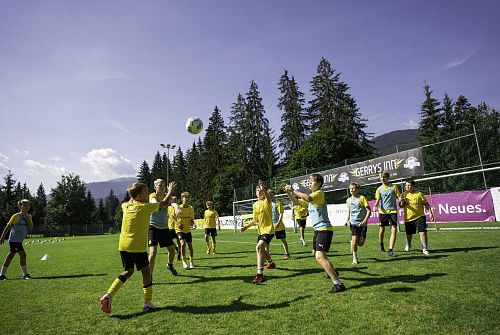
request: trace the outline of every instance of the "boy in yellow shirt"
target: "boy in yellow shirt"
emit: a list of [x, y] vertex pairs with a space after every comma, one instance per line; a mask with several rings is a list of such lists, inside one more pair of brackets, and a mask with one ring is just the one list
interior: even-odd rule
[[[205, 240], [207, 247], [207, 254], [210, 254], [211, 251], [214, 256], [216, 253], [216, 245], [217, 227], [220, 231], [220, 223], [219, 216], [217, 211], [213, 209], [213, 201], [207, 201], [206, 204], [207, 209], [204, 213], [205, 233]], [[209, 236], [211, 236], [212, 244], [212, 248], [210, 248], [209, 240]]]
[[114, 281], [106, 293], [100, 300], [100, 307], [103, 312], [107, 314], [111, 313], [111, 302], [116, 293], [133, 274], [135, 265], [137, 269], [141, 271], [143, 279], [143, 294], [144, 298], [143, 311], [148, 312], [157, 309], [151, 302], [152, 298], [152, 281], [147, 252], [149, 220], [151, 214], [158, 211], [161, 206], [166, 207], [176, 183], [171, 181], [168, 186], [168, 192], [160, 202], [152, 203], [147, 202], [149, 199], [148, 188], [146, 184], [136, 182], [128, 186], [127, 191], [131, 198], [128, 202], [122, 203], [123, 216], [119, 244], [119, 250], [124, 270]]
[[[183, 192], [181, 195], [181, 199], [182, 203], [179, 207], [180, 212], [177, 216], [177, 222], [175, 227], [177, 235], [180, 241], [181, 249], [181, 254], [183, 266], [184, 269], [192, 269], [195, 267], [194, 264], [192, 241], [192, 237], [191, 228], [194, 224], [194, 211], [193, 207], [189, 205], [190, 199], [190, 194], [187, 192]], [[188, 266], [186, 258], [186, 244], [189, 250], [190, 261], [188, 268]]]
[[[265, 279], [263, 273], [264, 267], [267, 269], [272, 269], [276, 268], [276, 264], [273, 262], [269, 253], [269, 245], [274, 236], [275, 230], [272, 220], [272, 208], [271, 199], [262, 181], [259, 180], [259, 182], [256, 188], [256, 194], [258, 199], [253, 205], [253, 217], [251, 221], [240, 229], [242, 233], [252, 226], [257, 225], [258, 231], [258, 236], [256, 248], [257, 258], [257, 273], [252, 280], [252, 282], [257, 284], [263, 282]], [[265, 259], [268, 263], [264, 266]]]
[[304, 235], [305, 231], [306, 223], [308, 215], [309, 215], [307, 205], [304, 205], [300, 203], [298, 205], [294, 205], [292, 211], [292, 217], [295, 219], [296, 223], [300, 228], [300, 243], [304, 246], [306, 246], [306, 243]]
[[418, 229], [422, 250], [424, 255], [429, 255], [428, 247], [427, 224], [424, 209], [425, 208], [429, 211], [431, 220], [434, 220], [434, 213], [423, 194], [415, 190], [415, 181], [412, 179], [408, 179], [405, 184], [405, 191], [402, 196], [399, 205], [404, 208], [404, 216], [406, 236], [406, 243], [405, 250], [406, 252], [410, 250], [412, 237]]

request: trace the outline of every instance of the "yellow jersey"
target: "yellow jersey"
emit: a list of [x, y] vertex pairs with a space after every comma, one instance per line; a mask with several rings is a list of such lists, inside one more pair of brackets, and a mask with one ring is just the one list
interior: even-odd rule
[[404, 211], [404, 221], [407, 222], [414, 221], [420, 217], [425, 216], [424, 208], [427, 203], [427, 201], [424, 196], [421, 192], [415, 192], [411, 193], [404, 191], [403, 196], [405, 202]]
[[128, 202], [123, 203], [121, 206], [123, 212], [123, 216], [119, 244], [119, 251], [124, 251], [136, 253], [143, 252], [147, 252], [148, 238], [149, 220], [151, 214], [158, 211], [160, 207], [160, 203], [146, 203], [138, 202], [132, 199]]
[[187, 208], [180, 204], [179, 208], [181, 211], [180, 215], [177, 215], [177, 221], [181, 223], [183, 227], [179, 229], [176, 224], [175, 228], [176, 232], [190, 233], [191, 231], [191, 225], [193, 222], [195, 216], [194, 215], [194, 208], [188, 204]]
[[272, 206], [271, 202], [266, 199], [261, 200], [257, 200], [253, 205], [253, 218], [257, 221], [258, 235], [269, 234], [275, 234], [275, 229], [272, 220]]
[[207, 209], [204, 213], [204, 220], [205, 228], [216, 228], [216, 222], [219, 217], [219, 216], [216, 210], [211, 210]]

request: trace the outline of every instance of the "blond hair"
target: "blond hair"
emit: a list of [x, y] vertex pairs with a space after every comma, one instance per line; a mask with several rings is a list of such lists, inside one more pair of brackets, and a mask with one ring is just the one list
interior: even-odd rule
[[191, 196], [190, 195], [189, 192], [186, 191], [186, 192], [181, 193], [181, 198], [188, 196], [187, 197]]
[[154, 181], [154, 185], [155, 187], [160, 184], [161, 184], [165, 185], [165, 180], [161, 179], [157, 179]]
[[18, 207], [19, 207], [23, 206], [21, 205], [25, 203], [30, 204], [30, 201], [27, 199], [22, 199], [17, 202]]

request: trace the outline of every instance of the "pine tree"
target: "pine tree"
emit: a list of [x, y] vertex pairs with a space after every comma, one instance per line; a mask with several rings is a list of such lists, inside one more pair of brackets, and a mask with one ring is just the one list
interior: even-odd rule
[[39, 227], [44, 226], [45, 220], [45, 209], [47, 205], [47, 198], [43, 184], [41, 183], [38, 188], [36, 192], [35, 196], [32, 201], [32, 205], [31, 207], [33, 219], [33, 223], [35, 227]]
[[420, 116], [419, 133], [418, 139], [421, 144], [425, 144], [434, 142], [438, 138], [440, 134], [440, 129], [442, 122], [441, 108], [439, 108], [440, 102], [436, 99], [431, 96], [433, 92], [430, 87], [426, 82], [424, 88], [425, 101], [424, 101], [421, 106]]
[[154, 181], [157, 179], [161, 179], [166, 180], [166, 174], [164, 177], [162, 174], [162, 159], [159, 151], [157, 151], [151, 168], [151, 185], [147, 185], [152, 191], [154, 188]]
[[200, 217], [202, 215], [204, 199], [204, 191], [200, 183], [200, 177], [204, 168], [201, 164], [199, 149], [194, 141], [191, 149], [186, 152], [186, 161], [187, 169], [186, 182], [183, 190], [189, 192], [191, 196], [190, 204], [194, 207], [196, 217]]
[[[149, 167], [149, 166], [146, 161], [143, 161], [143, 162], [140, 167], [139, 170], [137, 177], [137, 179], [138, 181], [147, 185], [148, 185], [148, 189], [153, 182], [152, 179], [151, 173]], [[152, 190], [151, 188], [150, 191]]]
[[106, 224], [113, 224], [113, 221], [118, 208], [120, 204], [119, 200], [116, 196], [113, 190], [111, 189], [105, 199], [105, 208], [107, 220]]
[[187, 164], [183, 153], [181, 148], [179, 147], [176, 152], [173, 158], [172, 165], [172, 173], [170, 177], [170, 182], [174, 181], [177, 183], [176, 190], [179, 194], [184, 191], [187, 186], [186, 184], [187, 172]]
[[7, 174], [4, 178], [4, 186], [1, 187], [2, 191], [2, 200], [0, 210], [0, 217], [3, 222], [7, 222], [10, 218], [10, 216], [14, 214], [17, 210], [17, 202], [15, 194], [15, 186], [17, 181], [14, 178], [13, 172], [10, 170], [8, 170]]
[[248, 166], [247, 167], [250, 171], [250, 176], [254, 181], [259, 179], [266, 180], [272, 178], [272, 166], [270, 169], [269, 165], [275, 166], [275, 159], [272, 145], [267, 142], [272, 141], [272, 135], [268, 120], [265, 116], [265, 111], [257, 84], [253, 81], [251, 81], [250, 89], [246, 96], [246, 113], [248, 124], [252, 130], [248, 135], [249, 145], [246, 149], [249, 154]]
[[457, 121], [454, 111], [454, 103], [452, 99], [445, 93], [442, 103], [442, 129], [441, 134], [446, 135], [453, 133], [457, 130]]
[[279, 145], [281, 149], [281, 155], [282, 161], [287, 162], [293, 153], [297, 151], [307, 137], [308, 127], [305, 120], [307, 115], [303, 106], [305, 101], [304, 94], [300, 92], [297, 84], [293, 76], [290, 78], [286, 69], [278, 84], [278, 88], [281, 94], [277, 107], [282, 111], [281, 122], [282, 120], [281, 133], [278, 139]]

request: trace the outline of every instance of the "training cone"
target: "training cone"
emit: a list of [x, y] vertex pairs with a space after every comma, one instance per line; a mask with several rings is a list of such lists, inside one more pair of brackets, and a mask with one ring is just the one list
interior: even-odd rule
[[45, 254], [41, 259], [43, 261], [51, 259], [50, 258], [48, 254]]

